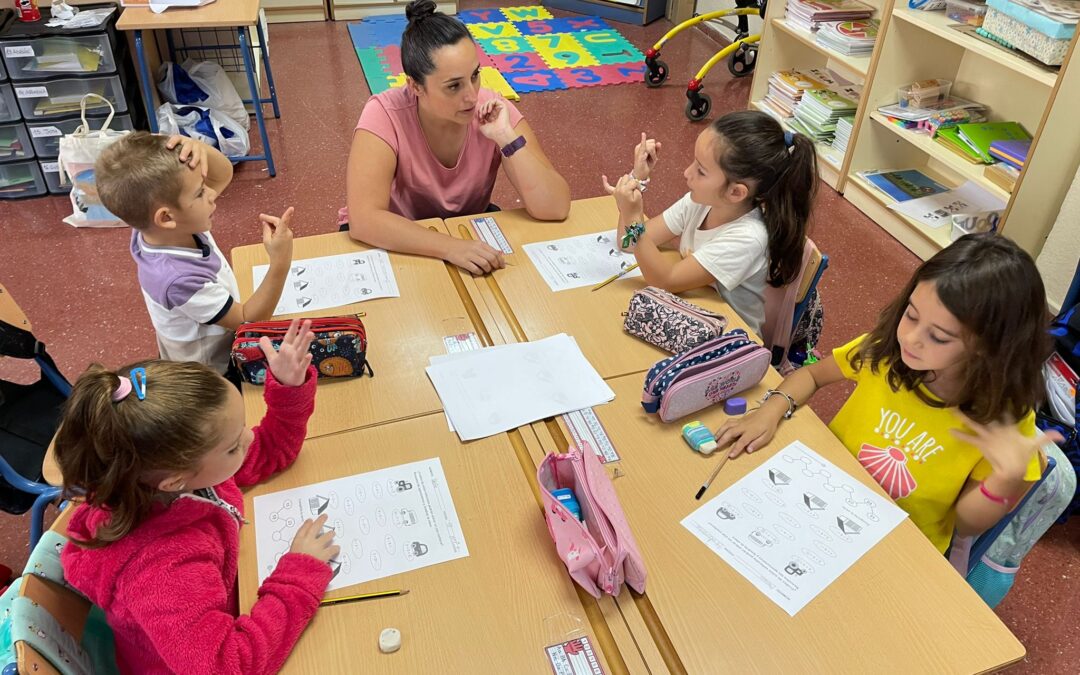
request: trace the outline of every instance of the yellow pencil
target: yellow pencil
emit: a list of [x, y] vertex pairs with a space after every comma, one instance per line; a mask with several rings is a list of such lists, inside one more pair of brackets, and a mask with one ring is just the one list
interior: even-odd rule
[[330, 599], [326, 599], [320, 602], [320, 606], [327, 606], [365, 600], [404, 595], [410, 592], [406, 589], [404, 590], [398, 589], [351, 596], [347, 596]]
[[591, 291], [595, 291], [600, 289], [625, 275], [634, 270], [638, 267], [638, 263], [634, 263], [592, 288]]

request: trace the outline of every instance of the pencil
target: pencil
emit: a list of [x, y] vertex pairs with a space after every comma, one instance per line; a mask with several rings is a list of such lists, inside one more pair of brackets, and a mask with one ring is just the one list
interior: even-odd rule
[[380, 598], [398, 596], [408, 594], [409, 590], [404, 590], [398, 589], [351, 596], [347, 596], [330, 599], [326, 599], [320, 602], [320, 606], [327, 606], [347, 603]]
[[720, 462], [706, 482], [701, 487], [695, 495], [695, 500], [700, 500], [720, 471], [730, 456], [728, 452], [725, 452], [721, 458]]
[[618, 279], [632, 271], [638, 267], [638, 263], [635, 263], [622, 270], [618, 273], [595, 286], [590, 290], [595, 291], [600, 289]]

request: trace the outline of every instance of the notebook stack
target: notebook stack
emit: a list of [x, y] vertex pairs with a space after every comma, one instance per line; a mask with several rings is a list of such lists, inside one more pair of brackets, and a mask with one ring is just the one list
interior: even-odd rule
[[[1008, 146], [1014, 155], [1022, 153], [1021, 157], [1026, 157], [1027, 149], [1022, 143], [1027, 142], [1029, 148], [1031, 137], [1018, 122], [989, 122], [981, 123], [960, 124], [956, 126], [940, 129], [935, 140], [942, 145], [973, 164], [993, 164], [996, 160], [990, 151], [993, 142], [1011, 141], [1020, 143]], [[1005, 154], [1001, 144], [998, 151]]]
[[789, 24], [807, 31], [816, 31], [824, 24], [831, 22], [839, 22], [854, 21], [870, 18], [874, 11], [872, 7], [856, 0], [788, 0], [786, 8], [786, 19]]
[[829, 144], [833, 141], [838, 120], [844, 117], [853, 117], [857, 109], [857, 101], [827, 89], [806, 91], [795, 110], [795, 117], [790, 123], [793, 129], [810, 137], [816, 142]]
[[816, 43], [845, 56], [866, 57], [872, 53], [878, 34], [880, 22], [878, 19], [865, 19], [852, 21], [823, 23], [815, 34]]
[[832, 146], [837, 152], [845, 153], [851, 136], [854, 121], [854, 117], [842, 117], [837, 120]]
[[796, 107], [806, 91], [817, 89], [828, 89], [829, 83], [823, 78], [818, 78], [809, 73], [797, 70], [777, 71], [771, 75], [768, 82], [768, 91], [762, 104], [766, 111], [781, 120], [787, 120], [794, 116]]

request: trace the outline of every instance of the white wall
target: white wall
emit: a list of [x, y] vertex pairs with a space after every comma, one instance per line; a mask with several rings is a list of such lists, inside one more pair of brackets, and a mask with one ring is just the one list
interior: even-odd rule
[[1078, 173], [1063, 201], [1057, 219], [1037, 260], [1037, 264], [1044, 280], [1050, 305], [1056, 311], [1060, 308], [1075, 272], [1080, 255], [1080, 173]]
[[[735, 6], [733, 0], [697, 0], [694, 11], [698, 14], [702, 14], [725, 9], [733, 9]], [[755, 15], [748, 16], [749, 22], [750, 34], [759, 33], [762, 29], [762, 21], [760, 17]], [[733, 37], [734, 33], [721, 28], [722, 33], [729, 38]], [[738, 20], [735, 16], [726, 18], [733, 24]]]

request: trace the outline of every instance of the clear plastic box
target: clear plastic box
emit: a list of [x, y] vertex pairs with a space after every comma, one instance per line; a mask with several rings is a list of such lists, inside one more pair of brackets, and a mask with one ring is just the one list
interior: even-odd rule
[[42, 175], [37, 160], [6, 164], [0, 164], [0, 199], [14, 199], [47, 195], [47, 186]]
[[901, 108], [922, 108], [937, 103], [947, 98], [951, 90], [952, 82], [944, 79], [930, 79], [914, 82], [898, 89], [898, 103]]
[[7, 162], [15, 160], [32, 159], [35, 155], [34, 147], [25, 124], [20, 123], [0, 124], [0, 162]]
[[43, 37], [31, 40], [0, 40], [0, 52], [11, 80], [37, 80], [64, 75], [102, 75], [116, 72], [115, 57], [107, 34], [66, 37]]
[[66, 194], [70, 192], [72, 188], [72, 183], [61, 184], [60, 172], [57, 159], [41, 161], [39, 165], [46, 183], [47, 189], [50, 194]]
[[[80, 112], [80, 101], [85, 94], [94, 93], [105, 98], [113, 105], [115, 112], [122, 113], [127, 111], [127, 104], [120, 78], [116, 76], [104, 77], [53, 80], [45, 82], [27, 83], [13, 83], [12, 86], [24, 119], [31, 121], [67, 117]], [[108, 106], [99, 99], [94, 98], [87, 101], [87, 113], [95, 113], [108, 112]]]
[[21, 119], [19, 108], [11, 85], [7, 83], [0, 83], [0, 123], [13, 121], [17, 121]]
[[[77, 116], [63, 119], [40, 122], [27, 122], [26, 124], [36, 155], [41, 158], [58, 157], [60, 137], [72, 133], [82, 124], [81, 117]], [[134, 126], [130, 116], [126, 114], [122, 115], [114, 115], [109, 127], [113, 130], [134, 130]], [[100, 130], [107, 116], [96, 116], [92, 117], [88, 115], [87, 120], [92, 131]]]
[[987, 10], [987, 5], [983, 2], [974, 2], [967, 0], [947, 0], [946, 13], [948, 17], [960, 23], [977, 27], [982, 27]]

